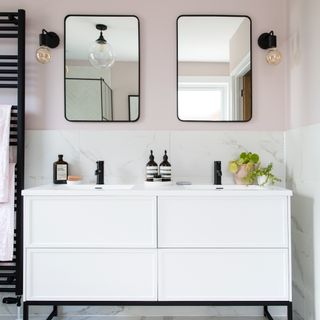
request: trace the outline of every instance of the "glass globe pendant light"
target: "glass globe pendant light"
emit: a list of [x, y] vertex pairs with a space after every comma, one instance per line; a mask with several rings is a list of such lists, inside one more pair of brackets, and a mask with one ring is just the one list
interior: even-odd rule
[[115, 59], [111, 45], [107, 42], [103, 36], [103, 31], [107, 30], [107, 26], [103, 24], [97, 24], [96, 29], [100, 31], [100, 35], [98, 39], [92, 44], [89, 50], [89, 61], [94, 67], [99, 69], [102, 68], [106, 68], [111, 67], [115, 60]]

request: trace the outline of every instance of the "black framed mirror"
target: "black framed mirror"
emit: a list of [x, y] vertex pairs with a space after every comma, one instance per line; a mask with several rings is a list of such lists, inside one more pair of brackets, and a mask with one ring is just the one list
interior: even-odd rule
[[[65, 91], [65, 117], [67, 121], [82, 122], [133, 122], [138, 120], [140, 115], [140, 28], [138, 16], [130, 15], [68, 15], [65, 19], [64, 79]], [[129, 96], [135, 97], [130, 106]]]
[[180, 121], [202, 122], [246, 122], [252, 118], [252, 23], [250, 17], [246, 16], [224, 15], [182, 15], [177, 18], [177, 117]]

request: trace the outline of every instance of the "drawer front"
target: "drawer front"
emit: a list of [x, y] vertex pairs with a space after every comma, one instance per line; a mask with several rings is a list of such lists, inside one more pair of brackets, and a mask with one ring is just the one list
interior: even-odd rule
[[246, 247], [288, 247], [288, 224], [287, 201], [286, 197], [263, 197], [259, 198], [253, 197], [248, 198], [244, 197], [224, 197], [219, 198], [215, 197], [159, 197], [158, 204], [159, 208], [158, 219], [159, 228], [158, 235], [159, 247]]
[[132, 248], [156, 248], [156, 197], [150, 197], [57, 197], [51, 196], [49, 197], [29, 197], [25, 202], [25, 246], [30, 247], [85, 247]]
[[159, 253], [159, 301], [246, 301], [274, 301], [289, 300], [288, 273], [288, 253], [287, 249], [179, 249], [162, 249]]
[[157, 254], [155, 249], [148, 249], [144, 250], [140, 249], [91, 249], [27, 249], [25, 277], [26, 300], [51, 300], [86, 301], [103, 300], [126, 301], [138, 300], [147, 301], [152, 301], [157, 299]]

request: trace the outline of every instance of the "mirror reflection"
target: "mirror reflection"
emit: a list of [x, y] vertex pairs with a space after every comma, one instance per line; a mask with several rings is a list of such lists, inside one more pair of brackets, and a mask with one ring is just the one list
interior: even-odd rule
[[65, 20], [65, 116], [68, 121], [76, 121], [112, 122], [123, 121], [137, 121], [140, 113], [139, 64], [139, 19], [134, 16], [100, 16], [78, 15], [68, 15]]
[[251, 60], [251, 21], [249, 17], [245, 16], [186, 15], [178, 17], [177, 24], [177, 98], [178, 118], [183, 121], [250, 121], [252, 114], [252, 83]]

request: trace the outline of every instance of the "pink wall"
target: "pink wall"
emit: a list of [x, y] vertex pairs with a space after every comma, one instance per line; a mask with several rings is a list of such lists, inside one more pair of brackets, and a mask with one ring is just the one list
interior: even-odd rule
[[229, 71], [229, 63], [227, 62], [179, 62], [179, 76], [229, 76], [230, 72]]
[[113, 93], [112, 99], [115, 107], [113, 109], [113, 115], [114, 119], [119, 120], [128, 119], [129, 115], [128, 100], [129, 95], [138, 95], [138, 85], [137, 81], [138, 77], [138, 62], [123, 62], [119, 61], [113, 65], [111, 73], [111, 81]]
[[[273, 29], [278, 36], [279, 46], [285, 56], [285, 47], [282, 47], [287, 36], [286, 0], [199, 0], [195, 1], [175, 0], [111, 0], [107, 1], [97, 0], [84, 1], [74, 0], [61, 1], [43, 0], [6, 0], [1, 2], [1, 10], [6, 11], [24, 8], [27, 13], [27, 63], [26, 67], [27, 75], [27, 86], [26, 90], [27, 98], [27, 129], [78, 129], [82, 128], [99, 129], [181, 130], [283, 130], [285, 125], [286, 87], [286, 61], [275, 67], [267, 65], [264, 60], [265, 52], [257, 47], [256, 40], [259, 34]], [[47, 65], [41, 65], [36, 62], [34, 57], [38, 42], [38, 35], [42, 28], [57, 32], [63, 40], [64, 17], [68, 14], [78, 14], [135, 14], [140, 18], [141, 28], [141, 118], [137, 123], [99, 124], [71, 123], [64, 120], [63, 77], [63, 42], [57, 49], [53, 50], [53, 61]], [[253, 21], [253, 120], [244, 124], [202, 123], [184, 123], [177, 120], [176, 112], [176, 17], [181, 14], [242, 14], [249, 15]], [[8, 98], [2, 97], [4, 103]]]
[[319, 40], [320, 21], [319, 17], [320, 7], [320, 0], [289, 0], [289, 31], [290, 29], [288, 47], [290, 48], [289, 53], [289, 65], [290, 85], [289, 96], [288, 127], [293, 128], [320, 122], [320, 109], [319, 105], [320, 99], [320, 44]]

